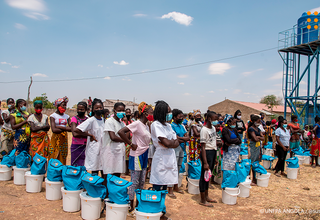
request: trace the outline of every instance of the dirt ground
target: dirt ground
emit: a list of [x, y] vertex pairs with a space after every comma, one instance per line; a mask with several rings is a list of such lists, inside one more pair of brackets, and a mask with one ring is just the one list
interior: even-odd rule
[[[319, 174], [320, 167], [312, 168], [308, 165], [301, 165], [297, 180], [291, 180], [284, 177], [278, 177], [271, 175], [268, 188], [256, 187], [251, 189], [249, 198], [237, 198], [237, 204], [232, 206], [224, 204], [221, 202], [222, 193], [220, 185], [214, 185], [216, 189], [210, 189], [209, 194], [212, 198], [217, 199], [218, 203], [214, 204], [214, 208], [207, 208], [199, 205], [199, 195], [181, 194], [176, 194], [177, 199], [166, 198], [167, 216], [175, 220], [182, 219], [186, 220], [199, 219], [272, 219], [320, 219], [320, 192], [319, 188], [320, 178]], [[13, 184], [13, 180], [0, 183], [0, 219], [81, 219], [81, 212], [71, 213], [64, 212], [62, 208], [62, 200], [56, 201], [48, 201], [45, 197], [45, 183], [43, 183], [41, 193], [27, 193], [24, 186], [18, 186]], [[184, 190], [186, 185], [186, 179], [183, 180]], [[104, 213], [100, 219], [105, 219]], [[68, 160], [70, 163], [70, 154]], [[130, 176], [125, 178], [129, 180]], [[127, 219], [133, 219], [128, 217]]]

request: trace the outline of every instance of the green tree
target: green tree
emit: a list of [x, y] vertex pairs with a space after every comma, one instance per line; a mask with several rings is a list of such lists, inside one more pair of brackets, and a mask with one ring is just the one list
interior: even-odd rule
[[49, 109], [54, 109], [55, 107], [53, 103], [49, 101], [47, 95], [46, 97], [46, 93], [42, 93], [44, 94], [41, 94], [41, 96], [38, 96], [33, 99], [33, 103], [34, 102], [37, 100], [41, 100], [43, 103], [43, 107]]
[[283, 104], [282, 103], [282, 99], [281, 98], [274, 95], [266, 95], [268, 96], [264, 96], [260, 101], [260, 103], [267, 105], [268, 108], [272, 111], [273, 111], [274, 106], [279, 105]]

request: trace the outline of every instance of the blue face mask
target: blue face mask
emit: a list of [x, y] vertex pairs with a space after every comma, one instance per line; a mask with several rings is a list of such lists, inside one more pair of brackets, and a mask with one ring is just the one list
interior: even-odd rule
[[26, 106], [23, 106], [19, 109], [22, 111], [26, 111]]
[[235, 125], [230, 125], [230, 128], [235, 128], [237, 126]]
[[167, 113], [166, 116], [166, 121], [171, 121], [172, 119], [172, 113]]
[[12, 105], [8, 105], [8, 109], [11, 109]]
[[287, 129], [285, 128], [287, 128], [287, 124], [283, 124], [283, 128]]
[[211, 122], [213, 126], [215, 126], [220, 123], [216, 120]]
[[119, 119], [125, 118], [123, 117], [127, 114], [124, 112], [119, 112], [116, 114]]

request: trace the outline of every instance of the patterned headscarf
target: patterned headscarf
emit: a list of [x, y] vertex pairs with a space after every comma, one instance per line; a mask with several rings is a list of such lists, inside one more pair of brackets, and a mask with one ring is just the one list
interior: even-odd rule
[[59, 99], [55, 100], [54, 105], [57, 107], [63, 102], [67, 103], [69, 100], [67, 96], [66, 96], [62, 98], [57, 98]]
[[193, 114], [194, 117], [199, 114], [201, 115], [201, 111], [198, 109], [199, 110], [195, 110], [194, 109]]
[[39, 104], [43, 105], [43, 104], [42, 100], [38, 100], [34, 101], [33, 105], [34, 103], [34, 108], [35, 106], [35, 105]]

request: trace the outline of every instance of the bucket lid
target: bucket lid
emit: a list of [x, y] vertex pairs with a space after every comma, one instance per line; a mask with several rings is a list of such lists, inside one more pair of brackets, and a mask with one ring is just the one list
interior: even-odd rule
[[159, 216], [159, 217], [163, 215], [163, 213], [162, 212], [156, 213], [148, 213], [140, 212], [135, 209], [135, 214], [141, 216], [145, 216], [154, 217]]
[[51, 184], [56, 185], [60, 185], [64, 183], [61, 181], [50, 181], [46, 178], [45, 177], [45, 182]]
[[22, 170], [29, 171], [31, 168], [30, 167], [26, 168], [18, 168], [15, 166], [13, 166], [13, 169], [16, 170]]
[[117, 207], [121, 208], [125, 207], [129, 207], [129, 204], [121, 204], [111, 203], [109, 199], [105, 199], [104, 202], [105, 200], [106, 206]]
[[92, 197], [87, 194], [87, 192], [83, 192], [81, 193], [80, 194], [80, 198], [84, 200], [96, 201], [100, 201], [102, 199], [99, 197]]
[[66, 192], [71, 194], [74, 193], [78, 193], [78, 194], [83, 191], [83, 189], [79, 190], [66, 190], [64, 185], [63, 187], [62, 185], [61, 190], [64, 194]]

